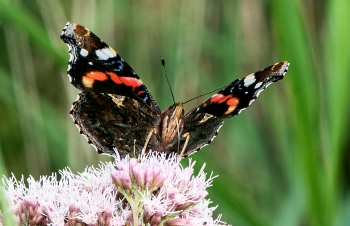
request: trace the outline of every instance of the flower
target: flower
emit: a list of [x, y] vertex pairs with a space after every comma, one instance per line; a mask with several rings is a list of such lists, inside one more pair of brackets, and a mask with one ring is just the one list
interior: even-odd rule
[[55, 173], [50, 176], [43, 176], [37, 181], [30, 177], [26, 180], [29, 186], [25, 187], [24, 178], [17, 180], [13, 175], [9, 178], [3, 178], [4, 189], [9, 201], [11, 210], [15, 214], [17, 225], [161, 225], [223, 225], [219, 218], [213, 219], [212, 214], [216, 207], [209, 207], [210, 201], [205, 199], [208, 194], [206, 190], [211, 185], [214, 178], [211, 174], [208, 179], [203, 166], [196, 176], [193, 169], [195, 163], [189, 158], [189, 166], [185, 168], [181, 167], [177, 156], [168, 156], [158, 153], [149, 153], [138, 158], [140, 159], [126, 157], [122, 159], [116, 158], [115, 163], [100, 163], [98, 168], [87, 167], [84, 172], [77, 175], [73, 174], [68, 167], [59, 172], [62, 178], [58, 181]]

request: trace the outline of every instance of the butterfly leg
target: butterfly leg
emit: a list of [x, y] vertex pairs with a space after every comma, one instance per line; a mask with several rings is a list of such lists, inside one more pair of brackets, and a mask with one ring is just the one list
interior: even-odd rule
[[189, 142], [190, 136], [191, 135], [187, 132], [188, 133], [183, 134], [182, 137], [186, 137], [186, 139], [182, 149], [180, 153], [179, 158], [180, 158], [184, 157], [184, 153], [186, 149]]
[[142, 155], [145, 153], [147, 146], [152, 135], [152, 134], [156, 132], [156, 129], [154, 128], [152, 129], [151, 129], [147, 137], [143, 148], [141, 152]]
[[136, 157], [136, 139], [134, 139], [134, 147], [133, 151], [134, 153], [134, 157]]

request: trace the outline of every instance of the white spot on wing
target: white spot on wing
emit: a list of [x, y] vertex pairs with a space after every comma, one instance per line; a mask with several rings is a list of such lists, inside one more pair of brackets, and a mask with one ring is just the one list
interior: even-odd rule
[[255, 74], [251, 74], [247, 76], [244, 78], [244, 86], [247, 87], [248, 87], [256, 81], [256, 79], [254, 75]]
[[69, 53], [72, 49], [72, 46], [69, 44], [67, 44], [68, 48]]
[[[206, 144], [205, 144], [199, 149], [201, 149], [209, 145], [208, 143]], [[191, 154], [193, 154], [192, 152]]]
[[69, 82], [71, 83], [72, 82], [72, 78], [68, 73]]
[[206, 112], [204, 116], [199, 122], [199, 123], [203, 123], [214, 116], [210, 115], [212, 114], [208, 114]]
[[75, 58], [74, 59], [74, 54], [71, 53], [69, 54], [70, 56], [69, 62], [73, 62]]
[[262, 82], [258, 82], [255, 86], [254, 89], [256, 89], [260, 88], [263, 83]]
[[268, 82], [270, 83], [267, 83], [264, 89], [265, 89], [272, 84], [272, 82]]
[[124, 106], [123, 103], [124, 99], [125, 101], [125, 96], [117, 95], [110, 95], [108, 96], [112, 97], [113, 102], [116, 103], [117, 106], [120, 107]]
[[100, 58], [98, 59], [104, 60], [108, 60], [106, 59], [112, 58], [116, 56], [116, 53], [109, 48], [103, 48], [105, 49], [96, 50], [96, 55]]
[[85, 49], [81, 49], [80, 54], [81, 56], [85, 57], [89, 54], [87, 50]]
[[212, 142], [217, 135], [219, 131], [223, 125], [223, 124], [224, 123], [220, 124], [216, 131], [214, 136], [210, 139], [210, 142]]
[[244, 110], [247, 108], [243, 108], [239, 110], [237, 114], [239, 114]]
[[256, 97], [260, 96], [258, 95], [264, 90], [262, 89], [263, 90], [258, 90], [256, 93]]
[[108, 56], [111, 58], [115, 57], [116, 55], [116, 53], [113, 49], [109, 48], [105, 48], [101, 50], [103, 52]]
[[107, 60], [109, 57], [106, 55], [100, 50], [96, 50], [95, 52], [98, 58], [103, 60]]

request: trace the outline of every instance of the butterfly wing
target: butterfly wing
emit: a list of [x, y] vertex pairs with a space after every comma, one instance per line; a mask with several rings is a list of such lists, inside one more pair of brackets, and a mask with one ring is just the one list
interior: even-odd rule
[[191, 136], [184, 156], [186, 156], [200, 149], [211, 142], [214, 139], [223, 123], [223, 119], [232, 117], [238, 114], [245, 109], [257, 98], [260, 93], [271, 84], [283, 78], [288, 69], [289, 63], [285, 61], [284, 62], [280, 62], [249, 75], [244, 78], [236, 80], [230, 84], [196, 108], [185, 115], [183, 135], [187, 133]]
[[134, 71], [115, 51], [88, 29], [81, 25], [74, 23], [68, 22], [62, 31], [60, 38], [68, 45], [70, 56], [68, 68], [67, 72], [72, 84], [79, 89], [84, 90], [88, 90], [96, 92], [114, 94], [130, 97], [146, 105], [155, 112], [159, 113], [160, 111], [155, 101], [147, 89], [142, 83], [139, 77]]
[[[115, 155], [116, 150], [122, 158], [130, 153], [131, 155], [140, 153], [144, 145], [147, 134], [157, 117], [155, 113], [144, 104], [132, 98], [120, 95], [110, 94], [105, 94], [87, 91], [84, 91], [78, 94], [78, 99], [74, 102], [70, 113], [75, 123], [78, 127], [81, 133], [85, 136], [89, 143], [94, 146], [98, 153], [102, 154]], [[144, 136], [139, 136], [139, 134], [144, 134]]]

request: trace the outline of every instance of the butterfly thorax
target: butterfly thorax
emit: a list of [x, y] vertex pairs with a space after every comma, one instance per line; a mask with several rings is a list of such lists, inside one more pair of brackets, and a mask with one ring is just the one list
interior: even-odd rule
[[173, 105], [166, 109], [162, 111], [160, 115], [161, 121], [161, 125], [159, 128], [161, 129], [160, 133], [162, 141], [168, 143], [178, 138], [181, 134], [183, 130], [183, 124], [184, 112], [183, 105], [180, 103]]

